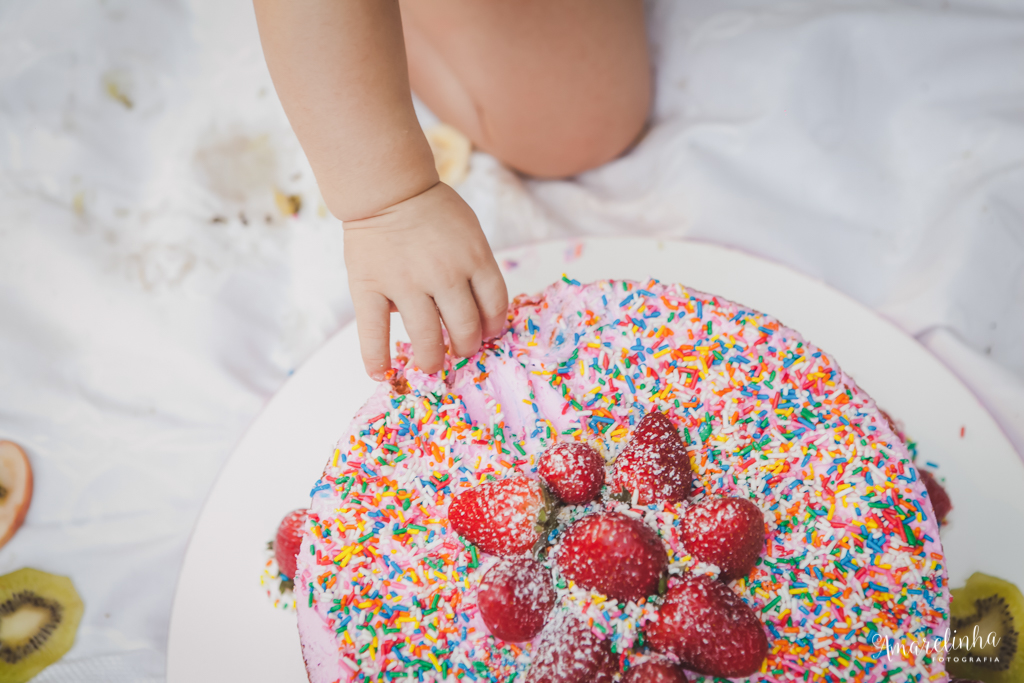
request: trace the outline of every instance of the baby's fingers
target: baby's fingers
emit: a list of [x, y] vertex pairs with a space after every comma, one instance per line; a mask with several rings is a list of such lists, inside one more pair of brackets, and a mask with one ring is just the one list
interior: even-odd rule
[[447, 291], [434, 297], [452, 345], [452, 351], [456, 356], [465, 357], [472, 355], [479, 349], [481, 340], [481, 317], [468, 282], [463, 282], [461, 287]]
[[471, 281], [472, 290], [477, 304], [482, 325], [482, 339], [489, 339], [498, 335], [504, 331], [507, 320], [508, 300], [508, 294], [505, 282], [496, 264], [492, 259], [490, 265], [475, 275]]
[[442, 368], [445, 352], [438, 311], [433, 300], [429, 296], [422, 294], [401, 299], [396, 302], [413, 346], [416, 365], [424, 372], [433, 373]]
[[390, 313], [391, 304], [387, 298], [376, 292], [361, 292], [353, 291], [352, 296], [357, 322], [357, 327], [362, 357], [366, 371], [370, 377], [376, 381], [383, 381], [386, 371], [390, 369], [389, 335]]

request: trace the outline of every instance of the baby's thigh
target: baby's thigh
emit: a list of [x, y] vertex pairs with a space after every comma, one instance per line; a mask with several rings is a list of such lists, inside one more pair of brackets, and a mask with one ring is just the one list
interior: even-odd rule
[[542, 177], [566, 177], [599, 165], [621, 154], [640, 134], [650, 109], [651, 75], [642, 0], [403, 0], [401, 7], [413, 90], [437, 115], [466, 132], [475, 144], [520, 171]]

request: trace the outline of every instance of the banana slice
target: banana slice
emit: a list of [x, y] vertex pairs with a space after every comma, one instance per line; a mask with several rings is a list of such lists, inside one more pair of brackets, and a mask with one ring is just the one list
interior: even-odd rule
[[457, 129], [447, 124], [438, 124], [424, 131], [434, 156], [435, 164], [440, 180], [450, 186], [456, 186], [464, 180], [468, 172], [470, 155], [472, 148], [470, 140]]

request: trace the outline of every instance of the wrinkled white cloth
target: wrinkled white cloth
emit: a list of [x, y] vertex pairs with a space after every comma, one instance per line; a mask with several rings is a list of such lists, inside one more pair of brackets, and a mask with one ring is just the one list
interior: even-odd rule
[[[35, 500], [23, 530], [0, 553], [0, 574], [28, 565], [72, 577], [87, 606], [75, 649], [39, 681], [163, 681], [170, 606], [188, 536], [217, 471], [260, 408], [297, 366], [352, 317], [343, 264], [340, 224], [324, 212], [314, 180], [273, 92], [248, 1], [10, 0], [0, 5], [0, 437], [17, 441], [28, 450], [36, 472]], [[990, 409], [1022, 453], [1024, 448], [1024, 8], [1011, 0], [884, 2], [684, 2], [660, 0], [649, 5], [657, 91], [651, 131], [628, 156], [570, 181], [525, 181], [483, 154], [473, 154], [471, 175], [458, 189], [476, 209], [494, 248], [558, 237], [621, 234], [690, 238], [734, 246], [816, 276], [890, 318], [944, 360]], [[274, 191], [303, 198], [298, 218], [283, 217], [275, 202]]]

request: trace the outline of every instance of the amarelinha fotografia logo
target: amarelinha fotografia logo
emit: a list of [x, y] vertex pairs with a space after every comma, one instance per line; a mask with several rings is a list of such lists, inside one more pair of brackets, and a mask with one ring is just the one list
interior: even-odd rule
[[[983, 632], [976, 624], [970, 634], [952, 633], [947, 629], [944, 636], [921, 640], [894, 638], [876, 633], [872, 638], [872, 642], [891, 662], [894, 657], [912, 659], [929, 654], [937, 656], [939, 662], [970, 663], [984, 665], [998, 665], [1000, 661], [999, 648], [1002, 639], [996, 631]], [[992, 656], [973, 654], [980, 652], [992, 652]]]

